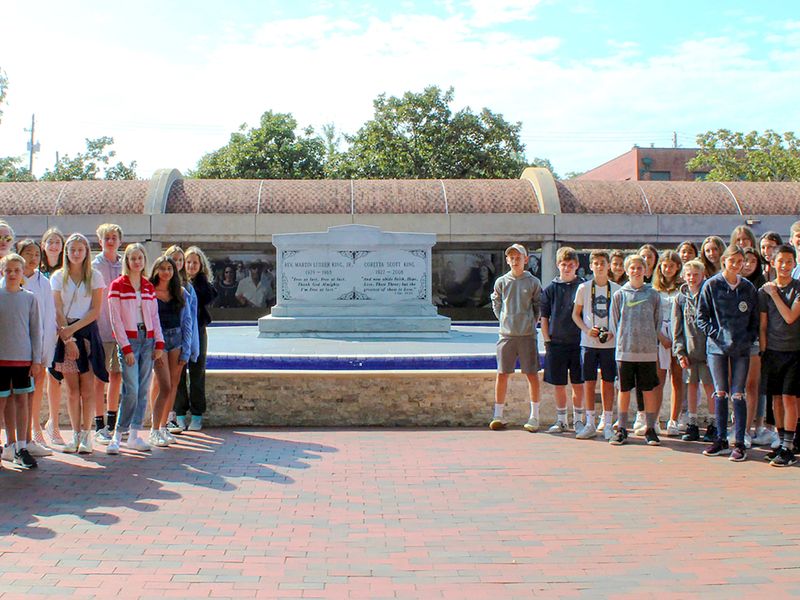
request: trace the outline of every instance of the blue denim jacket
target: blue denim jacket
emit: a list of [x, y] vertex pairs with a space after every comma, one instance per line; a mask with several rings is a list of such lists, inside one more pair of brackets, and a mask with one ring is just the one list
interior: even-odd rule
[[758, 336], [759, 317], [757, 293], [754, 285], [742, 277], [735, 289], [731, 289], [721, 272], [705, 282], [701, 291], [698, 305], [696, 322], [699, 329], [707, 336], [706, 347], [709, 354], [736, 356], [747, 355]]

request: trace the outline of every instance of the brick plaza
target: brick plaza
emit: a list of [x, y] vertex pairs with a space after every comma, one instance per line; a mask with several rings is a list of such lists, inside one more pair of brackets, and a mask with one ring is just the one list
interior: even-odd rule
[[661, 448], [646, 447], [639, 439], [624, 447], [514, 429], [499, 433], [480, 429], [215, 429], [181, 435], [177, 446], [142, 454], [123, 450], [122, 456], [58, 454], [42, 460], [37, 471], [15, 472], [8, 462], [0, 475], [2, 510], [0, 517], [0, 598], [396, 598], [665, 597], [770, 597], [800, 594], [800, 468], [774, 469], [761, 460], [764, 450], [753, 450], [745, 464], [701, 456], [702, 445], [666, 440]]

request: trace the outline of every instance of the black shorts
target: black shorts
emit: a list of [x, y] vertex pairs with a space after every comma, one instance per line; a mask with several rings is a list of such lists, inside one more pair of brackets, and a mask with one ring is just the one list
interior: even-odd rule
[[620, 392], [627, 392], [634, 388], [640, 391], [645, 392], [653, 390], [659, 385], [659, 381], [656, 361], [648, 362], [638, 362], [618, 361], [619, 386]]
[[615, 348], [603, 348], [581, 347], [582, 376], [585, 381], [596, 381], [598, 368], [601, 372], [602, 381], [614, 383], [616, 377], [616, 373]]
[[798, 370], [799, 364], [797, 352], [787, 352], [766, 350], [763, 355], [761, 363], [761, 376], [767, 396], [782, 395], [796, 396], [799, 392]]
[[34, 392], [33, 380], [30, 376], [30, 366], [0, 366], [0, 398], [6, 398], [13, 394], [22, 394]]
[[552, 385], [566, 385], [568, 381], [574, 384], [579, 384], [583, 383], [583, 379], [581, 369], [581, 347], [578, 345], [555, 344], [551, 342], [547, 346], [547, 350], [545, 358], [544, 381]]

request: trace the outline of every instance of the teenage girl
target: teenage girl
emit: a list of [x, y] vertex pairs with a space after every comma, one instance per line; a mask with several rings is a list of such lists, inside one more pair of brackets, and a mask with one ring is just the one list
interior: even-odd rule
[[188, 410], [192, 416], [188, 429], [195, 431], [200, 430], [202, 426], [202, 419], [206, 406], [205, 383], [205, 370], [207, 350], [207, 327], [211, 322], [211, 316], [207, 308], [214, 302], [217, 294], [210, 282], [211, 270], [209, 261], [201, 249], [195, 246], [191, 246], [185, 252], [185, 267], [191, 286], [195, 292], [198, 300], [196, 318], [199, 336], [199, 353], [196, 361], [190, 361], [188, 365], [188, 372], [189, 384], [188, 395], [184, 386], [185, 378], [185, 370], [182, 375], [175, 403], [176, 419], [178, 427], [186, 429], [185, 416]]
[[[185, 252], [179, 245], [172, 245], [165, 251], [165, 255], [172, 259], [177, 266], [183, 288], [185, 292], [191, 318], [191, 327], [192, 335], [190, 349], [190, 362], [197, 362], [200, 350], [199, 328], [197, 320], [198, 308], [198, 301], [196, 293], [189, 280], [185, 265]], [[167, 430], [176, 433], [183, 429], [194, 430], [200, 430], [202, 426], [202, 420], [195, 420], [194, 425], [190, 422], [188, 427], [182, 428], [178, 425], [174, 402], [176, 401], [183, 406], [188, 405], [186, 371], [185, 367], [181, 373], [176, 394], [173, 401], [168, 410], [167, 423]]]
[[[722, 271], [707, 281], [702, 289], [698, 306], [697, 325], [707, 336], [708, 365], [711, 372], [715, 391], [718, 439], [702, 453], [708, 456], [728, 454], [733, 462], [746, 460], [745, 435], [747, 416], [747, 406], [745, 392], [751, 349], [758, 335], [759, 317], [756, 291], [753, 285], [740, 275], [744, 261], [744, 253], [739, 246], [731, 246], [722, 254]], [[733, 401], [735, 425], [735, 447], [731, 453], [727, 433], [729, 395]]]
[[[17, 243], [17, 252], [25, 261], [23, 273], [23, 288], [33, 293], [37, 299], [42, 327], [42, 342], [43, 364], [49, 366], [52, 362], [58, 336], [58, 330], [56, 322], [55, 304], [50, 282], [38, 269], [41, 261], [41, 252], [39, 244], [31, 239], [26, 239]], [[41, 369], [34, 379], [34, 390], [30, 397], [28, 449], [33, 456], [46, 456], [51, 454], [47, 446], [39, 418], [40, 414], [44, 388], [45, 376], [45, 369]]]
[[661, 328], [658, 335], [659, 341], [658, 364], [659, 385], [656, 391], [659, 402], [659, 411], [663, 397], [663, 391], [666, 381], [667, 370], [669, 371], [671, 387], [671, 406], [670, 419], [667, 426], [667, 436], [676, 436], [680, 433], [677, 422], [683, 398], [683, 390], [682, 369], [679, 362], [672, 352], [673, 340], [672, 322], [673, 307], [679, 293], [680, 287], [683, 282], [680, 277], [680, 272], [683, 264], [680, 256], [677, 251], [667, 250], [662, 253], [656, 268], [653, 279], [653, 288], [660, 293], [661, 305]]
[[160, 324], [155, 288], [144, 276], [147, 260], [143, 244], [136, 243], [126, 246], [122, 262], [122, 274], [109, 285], [108, 302], [110, 323], [120, 350], [123, 385], [118, 418], [112, 438], [107, 448], [107, 454], [118, 454], [123, 431], [130, 430], [126, 447], [139, 451], [149, 450], [149, 445], [138, 435], [142, 429], [147, 402], [147, 398], [154, 362], [160, 360], [163, 352], [164, 342]]
[[645, 244], [640, 247], [637, 253], [645, 259], [645, 283], [651, 283], [655, 269], [656, 264], [658, 261], [658, 251], [654, 245], [650, 244]]
[[168, 414], [174, 402], [182, 370], [190, 358], [191, 334], [191, 316], [176, 264], [171, 258], [162, 255], [154, 263], [150, 279], [155, 288], [155, 293], [158, 303], [158, 311], [164, 342], [164, 354], [155, 363], [155, 373], [157, 381], [158, 392], [153, 401], [152, 412], [152, 425], [149, 443], [163, 448], [174, 440], [166, 428]]
[[697, 246], [692, 241], [686, 240], [679, 245], [676, 250], [680, 257], [683, 264], [689, 261], [697, 258], [699, 253]]
[[107, 383], [109, 377], [105, 367], [105, 355], [96, 321], [103, 298], [105, 283], [101, 274], [91, 266], [91, 251], [88, 239], [80, 233], [74, 233], [65, 241], [63, 267], [52, 275], [51, 284], [54, 295], [59, 337], [51, 373], [58, 379], [63, 378], [66, 383], [68, 398], [68, 410], [73, 432], [72, 439], [63, 446], [64, 452], [92, 453], [92, 433], [95, 408], [94, 401], [94, 376]]
[[[42, 257], [39, 272], [49, 280], [53, 273], [61, 269], [63, 261], [63, 250], [65, 238], [58, 228], [52, 227], [45, 232], [41, 239]], [[59, 429], [59, 418], [61, 399], [61, 386], [59, 381], [48, 372], [47, 378], [47, 393], [49, 413], [48, 420], [45, 426], [45, 431], [51, 445], [61, 446], [65, 443]], [[46, 367], [50, 367], [51, 363], [46, 363]]]
[[730, 245], [737, 245], [744, 249], [745, 248], [750, 248], [757, 249], [757, 243], [756, 238], [751, 228], [745, 225], [741, 225], [733, 228], [730, 238]]
[[627, 282], [627, 275], [624, 267], [625, 255], [623, 251], [619, 250], [612, 250], [609, 254], [610, 258], [609, 279], [620, 286]]
[[717, 236], [707, 236], [701, 244], [700, 253], [700, 258], [704, 264], [707, 279], [718, 273], [721, 267], [720, 259], [725, 249], [725, 245], [723, 239]]

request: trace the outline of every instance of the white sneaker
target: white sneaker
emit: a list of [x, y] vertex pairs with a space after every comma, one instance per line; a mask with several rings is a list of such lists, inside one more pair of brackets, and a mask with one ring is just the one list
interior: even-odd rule
[[749, 433], [745, 433], [744, 443], [746, 449], [751, 449], [752, 445], [752, 438], [750, 434]]
[[120, 441], [115, 435], [109, 443], [106, 448], [106, 454], [111, 455], [118, 455], [120, 450]]
[[161, 447], [166, 447], [169, 445], [166, 441], [162, 436], [160, 430], [151, 430], [149, 435], [148, 442], [150, 446]]
[[614, 428], [612, 427], [608, 426], [604, 428], [603, 432], [603, 436], [606, 441], [610, 441], [614, 435]]
[[539, 420], [535, 417], [530, 417], [528, 421], [522, 426], [524, 430], [532, 433], [539, 431], [540, 425]]
[[32, 440], [27, 443], [27, 448], [30, 454], [34, 457], [41, 457], [48, 456], [52, 455], [52, 451], [48, 448]]
[[646, 429], [646, 420], [644, 412], [638, 411], [636, 418], [633, 425], [633, 430], [635, 435], [639, 436], [643, 436]]
[[577, 436], [586, 426], [586, 423], [582, 421], [574, 421], [573, 424], [573, 428]]
[[595, 426], [593, 422], [589, 421], [576, 435], [576, 439], [591, 439], [597, 437], [597, 431]]
[[681, 412], [679, 416], [677, 424], [678, 424], [678, 429], [681, 434], [685, 433], [687, 429], [689, 422], [688, 412]]
[[680, 435], [680, 431], [679, 424], [673, 420], [669, 420], [667, 424], [667, 436], [674, 437]]
[[764, 446], [768, 445], [772, 443], [773, 439], [774, 432], [766, 427], [761, 427], [756, 430], [756, 435], [752, 439], [752, 443], [755, 445]]
[[605, 431], [606, 427], [605, 420], [601, 417], [598, 424], [596, 428], [597, 433], [602, 433]]
[[168, 445], [176, 443], [176, 438], [170, 433], [166, 427], [162, 427], [159, 432], [161, 437], [165, 440]]
[[74, 432], [70, 441], [66, 442], [63, 446], [63, 453], [74, 453], [78, 452], [79, 445], [81, 440], [80, 436], [80, 432]]
[[111, 440], [111, 432], [106, 425], [101, 429], [96, 431], [94, 435], [94, 440], [99, 444], [103, 445], [107, 445]]
[[150, 451], [150, 445], [144, 440], [139, 437], [138, 432], [131, 432], [126, 443], [126, 447], [132, 450], [141, 452]]
[[0, 455], [0, 459], [5, 460], [3, 461], [13, 462], [14, 458], [14, 448], [9, 444], [3, 447], [2, 454]]
[[84, 454], [89, 454], [93, 453], [93, 449], [92, 440], [93, 437], [91, 431], [83, 431], [80, 435], [79, 445], [78, 452]]
[[559, 421], [557, 421], [548, 429], [548, 433], [565, 433], [567, 430], [567, 424]]

